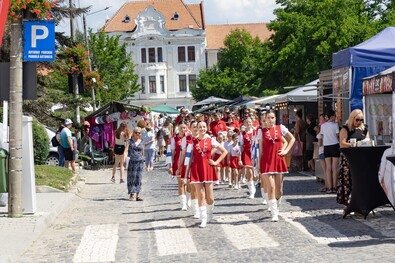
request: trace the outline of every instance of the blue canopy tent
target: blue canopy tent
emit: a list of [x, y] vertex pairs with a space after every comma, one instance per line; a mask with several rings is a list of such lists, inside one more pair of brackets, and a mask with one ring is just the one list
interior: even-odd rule
[[387, 27], [387, 28], [366, 41], [354, 46], [332, 54], [332, 69], [349, 68], [351, 69], [351, 76], [348, 77], [351, 81], [350, 90], [350, 110], [359, 109], [363, 109], [362, 94], [362, 78], [376, 74], [394, 65], [395, 65], [395, 27]]

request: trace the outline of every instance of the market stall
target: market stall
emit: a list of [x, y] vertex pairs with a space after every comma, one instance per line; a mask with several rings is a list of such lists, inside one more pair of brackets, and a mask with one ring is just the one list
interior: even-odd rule
[[368, 125], [370, 136], [375, 140], [378, 145], [391, 142], [393, 135], [393, 130], [392, 101], [392, 92], [395, 87], [394, 79], [395, 73], [395, 66], [392, 67], [377, 74], [363, 79], [362, 83], [364, 100], [365, 112], [365, 120]]
[[304, 119], [307, 114], [313, 114], [313, 116], [317, 117], [317, 108], [318, 110], [317, 101], [317, 89], [318, 79], [313, 81], [295, 89], [289, 92], [278, 96], [274, 98], [276, 110], [277, 110], [277, 117], [280, 123], [291, 129], [294, 127], [296, 120], [295, 114], [297, 110], [302, 109]]
[[332, 55], [333, 83], [333, 94], [338, 97], [336, 107], [340, 120], [344, 121], [352, 110], [357, 109], [363, 109], [362, 92], [362, 79], [369, 76], [376, 74], [394, 65], [395, 63], [395, 27], [388, 27], [366, 41], [354, 46], [340, 51]]

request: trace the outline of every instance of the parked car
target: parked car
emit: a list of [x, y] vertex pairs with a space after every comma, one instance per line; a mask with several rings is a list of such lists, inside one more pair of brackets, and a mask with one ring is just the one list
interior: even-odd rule
[[50, 128], [45, 126], [46, 131], [49, 139], [49, 143], [50, 149], [49, 154], [45, 162], [46, 165], [51, 165], [58, 166], [59, 164], [59, 156], [57, 147], [52, 145], [51, 139], [56, 135], [56, 132]]

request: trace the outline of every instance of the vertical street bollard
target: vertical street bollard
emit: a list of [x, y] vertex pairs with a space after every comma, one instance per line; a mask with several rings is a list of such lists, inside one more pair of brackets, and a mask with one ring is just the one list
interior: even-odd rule
[[8, 180], [6, 170], [6, 162], [8, 154], [8, 152], [4, 149], [0, 148], [0, 193], [7, 193], [8, 191]]

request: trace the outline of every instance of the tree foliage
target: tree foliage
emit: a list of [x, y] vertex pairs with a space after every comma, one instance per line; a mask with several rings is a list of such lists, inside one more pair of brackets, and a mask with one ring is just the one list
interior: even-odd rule
[[104, 31], [100, 31], [95, 34], [90, 31], [89, 36], [89, 43], [91, 58], [92, 68], [100, 74], [103, 85], [103, 88], [98, 95], [98, 99], [103, 103], [115, 100], [123, 100], [127, 97], [132, 95], [139, 90], [138, 77], [135, 73], [135, 65], [132, 61], [130, 54], [127, 53], [126, 48], [126, 44], [120, 44], [119, 41], [120, 36], [109, 36], [104, 33]]
[[342, 49], [361, 43], [374, 35], [393, 22], [393, 1], [335, 0], [276, 0], [281, 7], [275, 10], [277, 18], [267, 26], [274, 34], [265, 44], [267, 57], [266, 62], [262, 69], [262, 74], [267, 77], [267, 81], [271, 86], [278, 87], [305, 83], [317, 78], [320, 71], [331, 68], [332, 54]]
[[237, 29], [232, 31], [226, 38], [224, 42], [225, 48], [220, 50], [218, 64], [211, 68], [200, 72], [196, 87], [192, 90], [192, 94], [195, 100], [201, 100], [211, 96], [215, 96], [230, 99], [243, 95], [251, 95], [260, 96], [262, 93], [262, 81], [258, 74], [260, 67], [259, 65], [263, 58], [263, 53], [262, 44], [259, 38], [253, 38], [250, 33], [243, 29]]
[[276, 0], [280, 7], [275, 10], [276, 19], [267, 24], [273, 35], [262, 44], [257, 39], [253, 39], [247, 32], [240, 30], [233, 31], [224, 41], [225, 48], [221, 50], [218, 65], [210, 69], [201, 71], [196, 87], [192, 92], [194, 99], [200, 100], [213, 95], [231, 99], [241, 95], [252, 95], [259, 96], [270, 94], [284, 86], [297, 85], [309, 82], [317, 78], [320, 71], [331, 68], [332, 54], [348, 47], [356, 45], [368, 39], [382, 30], [386, 27], [395, 25], [395, 0]]

